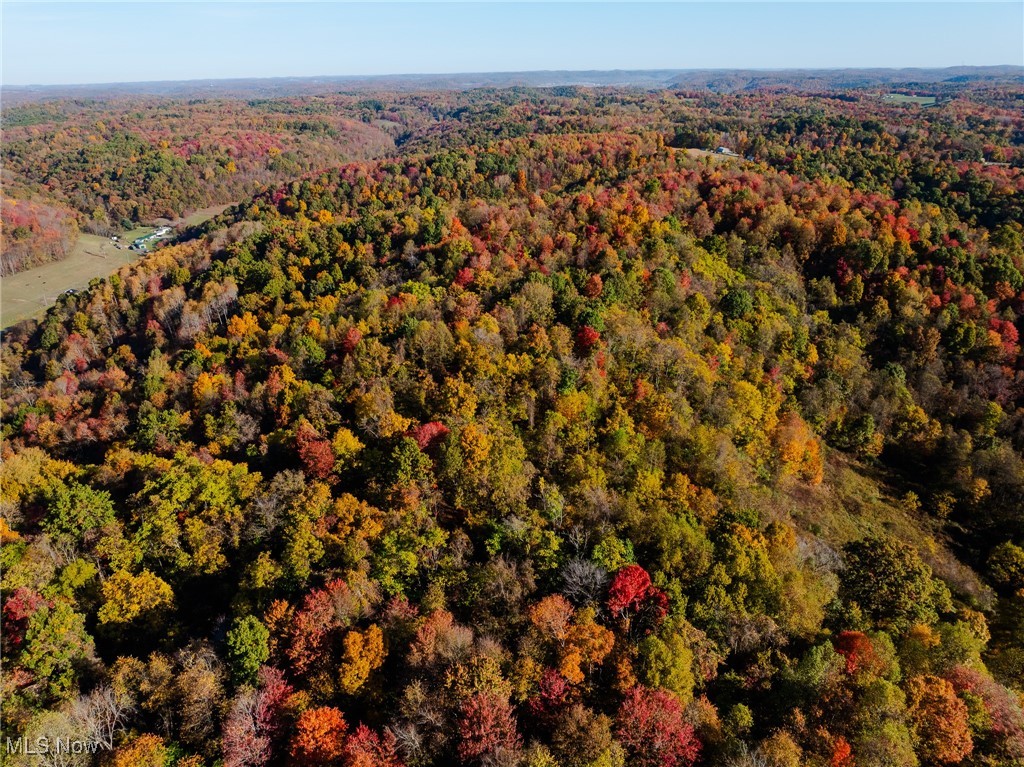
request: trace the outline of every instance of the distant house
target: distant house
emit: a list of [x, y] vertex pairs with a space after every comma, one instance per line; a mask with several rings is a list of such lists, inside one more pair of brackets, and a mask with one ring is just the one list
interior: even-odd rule
[[723, 146], [716, 147], [715, 153], [718, 154], [732, 156], [739, 156], [739, 154], [728, 148]]

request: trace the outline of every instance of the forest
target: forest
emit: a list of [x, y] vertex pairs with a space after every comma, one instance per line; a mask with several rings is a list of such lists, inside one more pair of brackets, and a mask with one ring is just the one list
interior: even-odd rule
[[[3, 142], [0, 274], [9, 274], [68, 256], [79, 231], [103, 235], [120, 234], [142, 224], [167, 223], [209, 206], [241, 202], [301, 176], [350, 161], [401, 156], [534, 134], [617, 131], [663, 133], [674, 146], [712, 150], [723, 144], [776, 168], [818, 177], [836, 175], [895, 196], [914, 194], [922, 176], [935, 176], [938, 161], [1020, 164], [1020, 88], [979, 83], [971, 87], [932, 83], [926, 91], [943, 101], [943, 109], [912, 111], [884, 103], [877, 92], [828, 91], [824, 96], [780, 89], [726, 94], [703, 91], [645, 91], [634, 88], [597, 89], [574, 86], [418, 92], [358, 92], [248, 98], [164, 99], [139, 95], [111, 99], [72, 99], [13, 105], [2, 110]], [[930, 183], [928, 195], [938, 194], [941, 184]], [[911, 182], [906, 192], [897, 179]]]
[[[932, 87], [936, 106], [887, 102], [866, 89], [810, 94], [772, 88], [748, 93], [572, 87], [305, 96], [276, 99], [49, 101], [4, 111], [4, 240], [121, 226], [215, 202], [237, 203], [214, 219], [3, 334], [0, 493], [3, 738], [83, 738], [99, 748], [61, 762], [76, 767], [866, 767], [1024, 767], [1024, 109], [1024, 86]], [[38, 757], [7, 751], [3, 766], [44, 764]]]

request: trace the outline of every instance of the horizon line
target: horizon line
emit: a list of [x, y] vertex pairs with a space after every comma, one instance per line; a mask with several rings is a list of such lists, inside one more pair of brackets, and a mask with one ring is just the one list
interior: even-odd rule
[[1024, 73], [1024, 65], [1008, 63], [990, 64], [954, 64], [935, 66], [888, 66], [870, 65], [848, 66], [740, 67], [678, 67], [590, 69], [566, 69], [453, 71], [447, 72], [350, 74], [218, 76], [196, 78], [52, 83], [0, 83], [0, 88], [70, 88], [202, 83], [226, 83], [259, 80], [263, 81], [330, 80], [361, 80], [407, 78], [428, 78], [508, 75], [525, 75], [622, 74], [728, 72], [830, 72], [853, 71], [896, 72], [911, 71], [934, 72], [946, 70], [981, 69], [1015, 69]]

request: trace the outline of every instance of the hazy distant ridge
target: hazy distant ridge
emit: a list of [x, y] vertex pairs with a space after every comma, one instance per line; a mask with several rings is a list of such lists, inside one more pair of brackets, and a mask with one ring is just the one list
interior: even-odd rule
[[105, 98], [144, 95], [163, 96], [255, 97], [308, 94], [341, 90], [457, 90], [486, 87], [618, 86], [628, 87], [702, 89], [727, 92], [765, 88], [786, 88], [807, 91], [903, 85], [993, 83], [1024, 83], [1024, 66], [955, 67], [936, 69], [903, 68], [752, 70], [689, 70], [539, 71], [527, 72], [261, 78], [196, 80], [76, 85], [5, 86], [2, 91], [4, 102], [14, 104], [43, 99], [70, 98]]

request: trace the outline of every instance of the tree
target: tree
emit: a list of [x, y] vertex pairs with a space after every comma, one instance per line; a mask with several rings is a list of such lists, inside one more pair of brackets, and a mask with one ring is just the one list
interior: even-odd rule
[[641, 626], [648, 632], [668, 614], [668, 599], [664, 592], [652, 585], [649, 573], [638, 565], [628, 565], [618, 571], [612, 580], [608, 593], [607, 606], [610, 613], [628, 624], [634, 623]]
[[263, 666], [258, 675], [260, 684], [257, 689], [243, 689], [231, 704], [231, 708], [225, 721], [221, 744], [224, 758], [224, 767], [262, 767], [270, 760], [283, 725], [283, 712], [285, 705], [293, 690], [279, 670]]
[[854, 631], [844, 631], [837, 636], [834, 642], [835, 650], [846, 659], [846, 674], [854, 674], [861, 670], [865, 670], [871, 673], [875, 673], [880, 662], [878, 655], [870, 638], [862, 632]]
[[616, 719], [616, 733], [636, 767], [687, 767], [695, 762], [700, 750], [700, 744], [695, 735], [693, 727], [686, 722], [682, 706], [675, 697], [665, 691], [636, 686], [628, 692], [619, 709]]
[[994, 548], [989, 558], [988, 565], [992, 580], [999, 586], [1010, 592], [1024, 591], [1024, 549], [1007, 540]]
[[397, 752], [397, 741], [395, 735], [389, 730], [382, 735], [369, 728], [364, 724], [360, 724], [348, 739], [345, 748], [345, 767], [405, 767]]
[[[42, 711], [28, 722], [23, 731], [25, 742], [29, 747], [19, 754], [16, 746], [8, 748], [6, 758], [8, 762], [16, 767], [87, 767], [91, 767], [93, 762], [90, 754], [84, 748], [77, 753], [71, 750], [57, 752], [56, 747], [58, 740], [67, 743], [76, 741], [83, 742], [98, 750], [99, 747], [88, 743], [89, 734], [74, 717], [59, 711]], [[39, 754], [40, 748], [31, 748], [39, 743], [49, 747], [48, 753]], [[124, 767], [127, 763], [123, 762], [117, 767]], [[11, 738], [12, 744], [16, 742], [16, 738]], [[34, 756], [31, 751], [37, 752]]]
[[71, 709], [73, 718], [79, 723], [90, 741], [107, 750], [113, 749], [117, 738], [121, 734], [134, 711], [134, 706], [129, 696], [115, 692], [113, 688], [107, 685], [100, 685], [87, 696], [80, 696], [74, 703]]
[[901, 629], [913, 623], [935, 623], [940, 612], [948, 611], [951, 607], [948, 589], [933, 578], [931, 569], [911, 546], [892, 537], [882, 538], [872, 537], [848, 544], [844, 549], [847, 568], [841, 583], [840, 593], [846, 599], [859, 605], [880, 627]]
[[539, 721], [549, 726], [557, 721], [573, 697], [573, 692], [567, 680], [555, 670], [550, 668], [545, 670], [538, 685], [538, 693], [527, 700], [527, 706], [531, 714]]
[[[15, 644], [17, 651], [14, 657], [17, 667], [29, 675], [22, 683], [33, 682], [27, 689], [47, 703], [73, 696], [76, 681], [94, 659], [94, 646], [92, 637], [86, 632], [85, 617], [76, 611], [66, 599], [57, 599], [53, 601], [28, 602], [36, 607], [18, 623], [22, 624], [24, 633], [19, 636], [21, 626], [16, 625], [14, 639], [20, 640]], [[5, 606], [4, 616], [19, 615], [19, 611], [7, 609], [13, 602], [17, 605], [28, 590], [19, 590]]]
[[261, 480], [261, 475], [249, 472], [247, 465], [223, 460], [204, 461], [181, 450], [171, 461], [155, 460], [148, 456], [129, 454], [119, 471], [141, 470], [147, 481], [135, 496], [139, 525], [133, 539], [151, 565], [166, 567], [168, 562], [174, 569], [193, 575], [208, 575], [226, 568], [228, 555], [238, 543], [247, 503], [255, 494]]
[[180, 742], [202, 749], [213, 736], [221, 717], [220, 711], [225, 699], [224, 686], [225, 669], [220, 658], [208, 642], [195, 642], [178, 651], [174, 658], [177, 668], [172, 671], [174, 716], [178, 722], [178, 734]]
[[585, 671], [601, 664], [613, 649], [615, 640], [612, 631], [598, 624], [594, 619], [595, 613], [592, 608], [584, 608], [576, 613], [573, 623], [566, 630], [564, 643], [559, 652], [559, 672], [571, 683], [578, 684], [584, 681]]
[[831, 757], [829, 763], [830, 767], [851, 767], [854, 763], [852, 749], [848, 741], [841, 736], [838, 736], [833, 743]]
[[547, 640], [562, 643], [575, 611], [571, 604], [563, 597], [559, 595], [553, 595], [545, 598], [529, 609], [529, 619]]
[[968, 704], [972, 731], [978, 732], [977, 749], [987, 755], [1010, 762], [1024, 758], [1024, 710], [1017, 694], [997, 682], [985, 672], [975, 668], [956, 666], [948, 672], [947, 677], [960, 697]]
[[693, 672], [694, 654], [682, 632], [669, 630], [660, 635], [651, 635], [644, 638], [639, 644], [639, 669], [642, 682], [648, 687], [666, 689], [682, 701], [689, 702], [692, 698], [695, 681]]
[[783, 473], [796, 475], [801, 479], [813, 485], [819, 485], [823, 478], [824, 465], [822, 459], [820, 442], [803, 419], [794, 411], [781, 416], [773, 437], [778, 451]]
[[770, 767], [801, 767], [805, 762], [803, 755], [803, 751], [790, 733], [784, 730], [779, 730], [761, 742], [757, 750], [757, 754], [764, 757]]
[[607, 585], [607, 573], [602, 567], [588, 560], [576, 558], [566, 563], [561, 572], [562, 584], [562, 593], [575, 604], [584, 605], [598, 602]]
[[336, 598], [342, 597], [348, 593], [348, 587], [343, 581], [337, 580], [328, 583], [324, 589], [315, 589], [304, 597], [301, 609], [296, 612], [292, 625], [290, 640], [286, 653], [294, 673], [305, 674], [315, 669], [317, 665], [325, 661], [330, 632], [337, 627], [338, 619], [332, 602]]
[[430, 451], [437, 448], [444, 440], [450, 432], [450, 428], [439, 422], [434, 421], [417, 426], [413, 431], [412, 436], [421, 450], [426, 451]]
[[732, 288], [726, 292], [722, 299], [721, 304], [723, 314], [730, 319], [738, 319], [743, 318], [750, 314], [753, 310], [753, 300], [749, 292], [741, 288]]
[[69, 483], [57, 482], [45, 494], [49, 509], [44, 528], [53, 537], [66, 537], [77, 540], [84, 538], [88, 541], [101, 528], [113, 520], [115, 515], [113, 506], [109, 493], [95, 490], [88, 486], [73, 481]]
[[126, 624], [141, 621], [154, 621], [165, 612], [173, 600], [173, 593], [169, 585], [149, 570], [144, 570], [137, 576], [124, 571], [118, 571], [104, 582], [102, 590], [104, 602], [98, 614], [100, 624]]
[[271, 756], [271, 741], [264, 733], [260, 732], [257, 722], [257, 693], [253, 690], [245, 689], [231, 702], [231, 707], [225, 720], [221, 738], [224, 767], [263, 767]]
[[305, 422], [298, 428], [295, 438], [295, 442], [299, 457], [308, 475], [318, 479], [324, 479], [333, 474], [335, 459], [330, 441], [320, 437], [314, 429]]
[[417, 631], [409, 650], [409, 663], [415, 667], [427, 667], [440, 662], [448, 663], [464, 657], [468, 654], [473, 642], [473, 630], [456, 623], [450, 612], [443, 610], [436, 610], [427, 616]]
[[912, 678], [907, 684], [908, 709], [910, 718], [916, 729], [919, 741], [918, 752], [925, 764], [958, 764], [971, 754], [973, 746], [969, 725], [969, 715], [967, 705], [957, 697], [954, 687], [948, 680], [926, 674]]
[[561, 764], [567, 767], [587, 767], [599, 764], [617, 765], [625, 763], [625, 756], [621, 745], [613, 739], [612, 720], [607, 716], [596, 712], [578, 703], [569, 708], [556, 722], [552, 738], [552, 747]]
[[576, 335], [576, 342], [577, 348], [581, 354], [587, 354], [597, 346], [600, 342], [600, 333], [592, 327], [585, 325], [579, 329]]
[[623, 615], [627, 610], [636, 609], [647, 595], [651, 585], [650, 575], [640, 565], [628, 565], [616, 573], [609, 588], [607, 603], [608, 610], [614, 615]]
[[236, 619], [227, 636], [228, 659], [237, 684], [254, 682], [259, 668], [269, 659], [269, 631], [255, 616], [244, 616]]
[[386, 655], [382, 629], [376, 625], [371, 625], [365, 631], [351, 630], [347, 633], [342, 641], [343, 658], [339, 673], [339, 686], [343, 693], [354, 694], [364, 685], [372, 672], [383, 665]]
[[117, 750], [113, 759], [113, 767], [164, 767], [168, 757], [168, 750], [161, 738], [153, 734], [144, 734]]
[[19, 586], [4, 600], [2, 613], [4, 625], [3, 642], [5, 654], [9, 656], [13, 650], [17, 649], [23, 642], [31, 617], [41, 610], [49, 606], [47, 601], [37, 592], [24, 586]]
[[459, 717], [457, 754], [462, 762], [469, 765], [487, 764], [492, 760], [506, 758], [518, 750], [521, 743], [512, 709], [507, 700], [492, 692], [478, 692], [463, 704]]
[[341, 765], [344, 752], [344, 738], [348, 727], [341, 712], [336, 708], [325, 706], [306, 710], [299, 717], [291, 742], [289, 763], [295, 767], [330, 767], [334, 765]]

